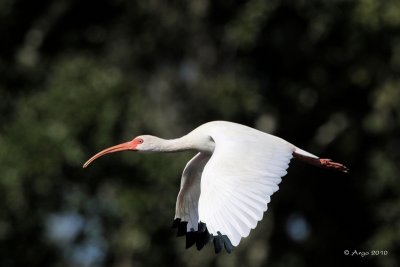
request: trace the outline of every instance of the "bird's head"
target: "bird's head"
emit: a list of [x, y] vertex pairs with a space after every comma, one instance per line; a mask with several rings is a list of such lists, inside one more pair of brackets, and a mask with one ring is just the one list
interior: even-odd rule
[[158, 147], [157, 145], [160, 141], [160, 138], [154, 136], [148, 135], [142, 135], [136, 137], [132, 140], [128, 142], [122, 143], [105, 149], [96, 154], [87, 161], [83, 166], [83, 168], [85, 168], [96, 159], [106, 154], [112, 153], [120, 151], [124, 151], [128, 150], [133, 151], [140, 151], [144, 152], [157, 151]]

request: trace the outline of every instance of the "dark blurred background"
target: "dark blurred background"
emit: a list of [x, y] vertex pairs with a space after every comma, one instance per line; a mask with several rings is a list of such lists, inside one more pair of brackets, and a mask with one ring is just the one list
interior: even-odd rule
[[[363, 0], [301, 1], [257, 0], [245, 1], [223, 0], [167, 1], [159, 0], [139, 1], [117, 0], [80, 1], [76, 0], [36, 1], [0, 0], [0, 266], [72, 266], [76, 267], [177, 266], [367, 266], [400, 267], [400, 134], [400, 1]], [[152, 134], [167, 138], [179, 137], [203, 123], [217, 119], [239, 122], [279, 136], [315, 154], [345, 163], [352, 171], [347, 175], [293, 162], [262, 221], [230, 256], [225, 253], [215, 256], [211, 245], [199, 253], [194, 249], [185, 250], [184, 238], [176, 238], [170, 227], [173, 219], [181, 172], [193, 153], [155, 155], [122, 153], [98, 160], [90, 168], [83, 170], [81, 166], [93, 154], [106, 147], [129, 140], [140, 134]], [[377, 251], [388, 255], [344, 256], [344, 250], [361, 252]]]

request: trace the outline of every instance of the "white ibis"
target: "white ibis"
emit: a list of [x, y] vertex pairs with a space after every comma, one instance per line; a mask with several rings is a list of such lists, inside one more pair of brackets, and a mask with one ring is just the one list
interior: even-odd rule
[[247, 237], [251, 229], [254, 229], [266, 210], [272, 194], [278, 190], [278, 186], [286, 172], [289, 163], [292, 157], [320, 167], [346, 172], [348, 168], [342, 164], [334, 162], [329, 159], [322, 159], [297, 147], [290, 143], [280, 138], [240, 124], [223, 121], [214, 121], [203, 124], [188, 134], [180, 138], [168, 140], [149, 135], [141, 135], [128, 142], [113, 146], [98, 153], [88, 160], [83, 166], [85, 168], [97, 158], [109, 153], [126, 150], [145, 152], [175, 152], [187, 150], [199, 151], [187, 164], [183, 171], [179, 193], [177, 197], [175, 218], [172, 226], [178, 228], [178, 236], [186, 236], [186, 247], [188, 248], [195, 244], [198, 250], [202, 249], [206, 243], [213, 241], [216, 254], [224, 248], [229, 253], [238, 245], [242, 237]]

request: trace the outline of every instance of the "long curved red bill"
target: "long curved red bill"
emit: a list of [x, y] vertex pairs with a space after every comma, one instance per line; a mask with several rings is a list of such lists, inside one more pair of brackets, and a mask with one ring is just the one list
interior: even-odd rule
[[113, 146], [103, 150], [96, 154], [87, 161], [83, 166], [83, 168], [85, 168], [96, 159], [106, 154], [120, 151], [129, 150], [136, 150], [136, 147], [134, 143], [130, 141], [131, 142], [127, 142]]

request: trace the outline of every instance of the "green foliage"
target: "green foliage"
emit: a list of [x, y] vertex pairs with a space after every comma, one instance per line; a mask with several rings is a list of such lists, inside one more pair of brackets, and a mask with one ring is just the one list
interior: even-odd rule
[[[399, 181], [400, 143], [400, 6], [398, 1], [361, 0], [357, 1], [186, 1], [56, 1], [32, 2], [9, 0], [0, 2], [0, 128], [0, 266], [295, 266], [398, 266], [400, 262], [400, 185]], [[129, 140], [136, 135], [149, 133], [167, 138], [179, 137], [204, 122], [219, 119], [234, 121], [274, 133], [313, 153], [346, 163], [352, 172], [346, 176], [293, 163], [278, 192], [274, 196], [264, 219], [231, 255], [214, 256], [210, 246], [200, 252], [184, 249], [184, 239], [176, 239], [169, 227], [173, 218], [181, 171], [193, 153], [158, 155], [121, 153], [99, 159], [85, 171], [80, 167], [92, 154], [105, 147]], [[299, 242], [291, 238], [286, 229], [292, 216], [305, 218], [310, 230], [309, 236]], [[377, 250], [388, 251], [386, 256], [351, 257], [342, 255], [345, 249], [363, 251]]]

